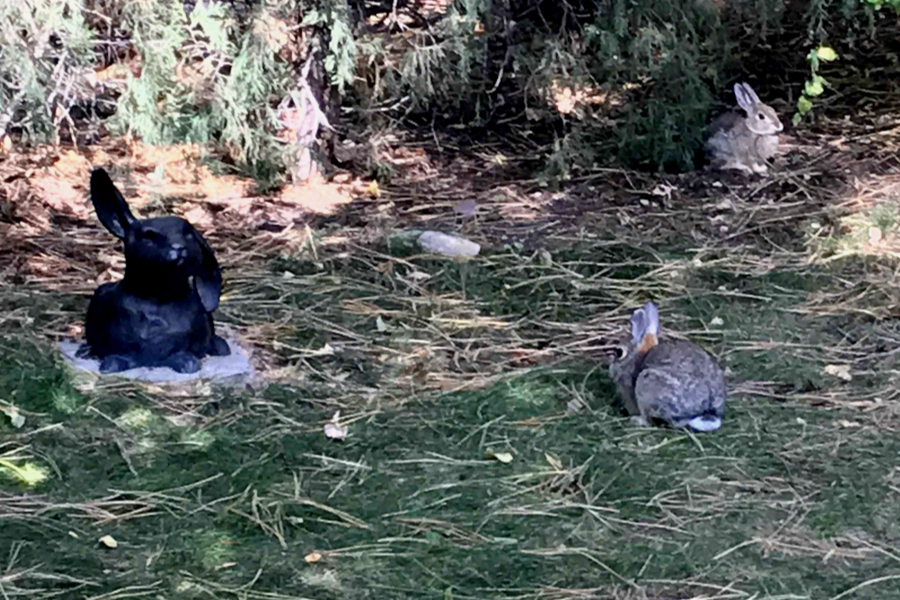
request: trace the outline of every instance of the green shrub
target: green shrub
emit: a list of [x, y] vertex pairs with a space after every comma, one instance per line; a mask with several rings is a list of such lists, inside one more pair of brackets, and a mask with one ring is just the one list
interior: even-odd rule
[[94, 59], [93, 36], [85, 21], [81, 3], [75, 0], [19, 0], [0, 2], [0, 138], [9, 131], [17, 131], [27, 140], [42, 142], [56, 138], [61, 127], [68, 124], [67, 120], [71, 107], [79, 101], [76, 91], [84, 73], [83, 69]]
[[[601, 159], [644, 169], [676, 171], [693, 168], [715, 100], [725, 98], [734, 80], [771, 56], [801, 64], [807, 55], [821, 58], [820, 47], [841, 48], [871, 32], [876, 8], [900, 6], [900, 0], [811, 0], [804, 4], [779, 0], [573, 0], [559, 6], [539, 0], [496, 2], [488, 0], [452, 0], [449, 5], [366, 2], [362, 0], [272, 0], [264, 3], [212, 1], [195, 3], [186, 11], [183, 0], [140, 1], [108, 0], [84, 7], [72, 0], [0, 2], [0, 136], [10, 127], [35, 140], [56, 137], [78, 101], [77, 84], [91, 63], [106, 64], [96, 53], [112, 45], [127, 45], [141, 56], [142, 75], [129, 79], [112, 122], [115, 133], [129, 132], [154, 145], [187, 142], [212, 145], [230, 156], [241, 170], [263, 180], [275, 180], [311, 141], [285, 140], [282, 107], [302, 104], [304, 61], [314, 59], [309, 84], [332, 111], [341, 103], [350, 126], [362, 132], [408, 124], [436, 127], [487, 127], [508, 123], [529, 127], [537, 146], [546, 143], [545, 176], [563, 179]], [[811, 62], [811, 78], [798, 97], [798, 114], [808, 113], [827, 82]], [[796, 38], [796, 30], [805, 32], [807, 49], [792, 59], [782, 40]], [[560, 110], [555, 97], [563, 89], [581, 96], [575, 110]], [[783, 90], [762, 90], [767, 100]]]
[[115, 131], [135, 134], [147, 143], [161, 145], [183, 142], [212, 143], [227, 151], [243, 171], [265, 180], [280, 168], [285, 146], [275, 135], [280, 125], [275, 104], [289, 94], [288, 66], [276, 56], [277, 49], [268, 44], [263, 28], [241, 27], [225, 3], [197, 3], [189, 15], [185, 13], [181, 0], [169, 0], [161, 2], [128, 4], [123, 15], [123, 23], [142, 58], [142, 72], [140, 78], [130, 78], [126, 90], [119, 99], [113, 126]]

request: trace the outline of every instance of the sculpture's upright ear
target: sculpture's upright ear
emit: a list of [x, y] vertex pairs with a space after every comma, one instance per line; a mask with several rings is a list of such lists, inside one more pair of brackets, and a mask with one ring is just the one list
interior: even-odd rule
[[222, 283], [221, 271], [212, 249], [200, 233], [193, 229], [193, 234], [202, 252], [202, 257], [199, 268], [194, 274], [194, 284], [204, 309], [211, 314], [218, 306]]
[[112, 234], [121, 239], [125, 238], [126, 232], [138, 221], [131, 213], [123, 196], [115, 186], [106, 171], [100, 167], [92, 171], [90, 183], [91, 199], [98, 217], [103, 224]]

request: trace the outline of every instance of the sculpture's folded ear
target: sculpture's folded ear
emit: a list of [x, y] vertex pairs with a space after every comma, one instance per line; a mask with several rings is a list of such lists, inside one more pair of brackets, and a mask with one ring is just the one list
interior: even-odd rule
[[199, 232], [192, 230], [202, 252], [202, 259], [198, 270], [193, 274], [195, 287], [205, 310], [211, 313], [217, 308], [221, 291], [222, 281], [221, 270], [210, 246]]
[[105, 227], [118, 238], [124, 239], [127, 231], [137, 220], [131, 213], [123, 196], [115, 186], [106, 171], [101, 168], [95, 168], [91, 174], [90, 187], [91, 199], [98, 217]]

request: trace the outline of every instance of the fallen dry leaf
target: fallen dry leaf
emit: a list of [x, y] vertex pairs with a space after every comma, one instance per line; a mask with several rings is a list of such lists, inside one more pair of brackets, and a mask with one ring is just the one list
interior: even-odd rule
[[566, 414], [576, 414], [580, 413], [584, 410], [585, 406], [584, 402], [580, 399], [576, 397], [569, 400], [567, 404]]
[[652, 195], [666, 198], [666, 200], [671, 200], [672, 193], [677, 190], [677, 187], [669, 185], [664, 184], [660, 184], [655, 186], [651, 193]]
[[484, 457], [487, 459], [493, 459], [505, 464], [511, 463], [513, 459], [512, 454], [504, 452], [495, 453], [491, 448], [485, 451]]
[[20, 428], [24, 425], [25, 419], [17, 407], [10, 405], [0, 406], [0, 412], [6, 414], [14, 428]]
[[824, 372], [829, 375], [835, 376], [845, 381], [850, 381], [852, 378], [849, 365], [825, 365]]
[[476, 214], [478, 207], [476, 200], [465, 200], [456, 204], [454, 208], [455, 212], [460, 215], [464, 217], [470, 217]]
[[324, 434], [330, 439], [343, 440], [347, 437], [348, 429], [346, 426], [341, 426], [339, 421], [340, 417], [340, 411], [337, 411], [333, 416], [330, 422], [324, 426]]
[[869, 243], [872, 245], [877, 245], [881, 242], [883, 238], [883, 234], [882, 230], [878, 227], [869, 227], [868, 232]]

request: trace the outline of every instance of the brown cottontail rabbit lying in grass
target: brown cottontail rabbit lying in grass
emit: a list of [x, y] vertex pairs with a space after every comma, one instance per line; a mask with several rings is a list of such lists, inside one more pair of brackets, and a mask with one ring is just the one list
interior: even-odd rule
[[686, 341], [658, 341], [659, 323], [657, 306], [650, 302], [633, 312], [631, 319], [631, 339], [618, 350], [615, 360], [610, 365], [609, 372], [628, 411], [641, 426], [647, 426], [652, 419], [660, 419], [675, 427], [688, 427], [697, 431], [713, 431], [721, 427], [726, 397], [726, 390], [723, 372], [713, 358], [697, 345]]
[[747, 83], [737, 83], [734, 87], [735, 96], [739, 106], [746, 113], [746, 117], [734, 111], [722, 114], [709, 126], [706, 152], [712, 166], [719, 169], [736, 169], [751, 173], [765, 173], [767, 169], [766, 161], [774, 156], [778, 147], [779, 139], [777, 134], [783, 130], [783, 126], [777, 114], [773, 108], [761, 102], [754, 90]]

